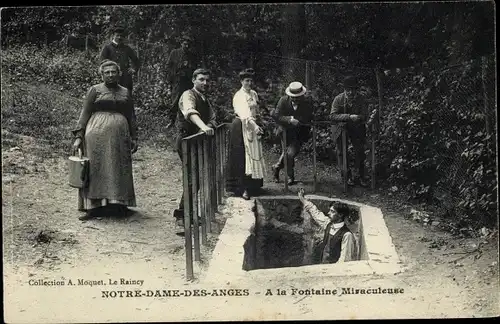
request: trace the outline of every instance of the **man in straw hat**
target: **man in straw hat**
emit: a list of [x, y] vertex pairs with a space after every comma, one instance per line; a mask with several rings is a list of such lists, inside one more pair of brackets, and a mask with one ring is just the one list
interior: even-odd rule
[[[311, 129], [310, 124], [313, 118], [313, 108], [310, 100], [305, 98], [306, 88], [299, 82], [292, 82], [285, 90], [286, 95], [280, 98], [274, 111], [273, 116], [278, 125], [276, 135], [282, 139], [283, 130], [286, 130], [286, 135], [287, 149], [286, 153], [287, 161], [287, 169], [289, 181], [289, 185], [295, 185], [294, 166], [294, 159], [300, 151], [301, 146], [309, 139]], [[275, 165], [273, 165], [273, 174], [276, 182], [279, 182], [279, 175], [280, 171], [284, 166], [285, 152], [283, 152]]]
[[128, 89], [132, 95], [133, 85], [133, 75], [136, 74], [140, 67], [140, 62], [138, 56], [132, 48], [124, 43], [126, 33], [125, 27], [117, 25], [112, 30], [113, 34], [111, 43], [105, 45], [102, 49], [100, 55], [100, 61], [110, 60], [119, 64], [122, 74], [118, 83]]
[[[366, 122], [368, 114], [368, 109], [366, 104], [362, 98], [358, 94], [358, 84], [357, 79], [353, 76], [346, 76], [343, 83], [344, 92], [336, 96], [333, 101], [331, 108], [330, 116], [331, 120], [339, 122], [333, 135], [333, 139], [336, 144], [337, 165], [343, 171], [342, 140], [341, 133], [342, 127], [345, 127], [347, 138], [353, 146], [355, 154], [355, 165], [358, 170], [358, 176], [356, 180], [361, 186], [366, 187], [365, 177], [365, 169], [364, 165], [365, 161], [366, 126]], [[353, 181], [352, 173], [349, 167], [349, 161], [347, 158], [347, 175], [342, 174], [342, 178], [347, 176], [348, 185], [354, 185], [356, 181]]]

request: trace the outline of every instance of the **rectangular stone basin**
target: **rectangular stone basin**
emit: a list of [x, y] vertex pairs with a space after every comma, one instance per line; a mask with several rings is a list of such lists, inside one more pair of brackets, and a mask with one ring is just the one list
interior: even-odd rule
[[264, 196], [248, 201], [237, 198], [228, 198], [223, 212], [228, 217], [213, 254], [206, 276], [223, 278], [240, 277], [257, 277], [265, 273], [267, 278], [271, 275], [292, 277], [364, 275], [371, 274], [394, 274], [402, 271], [402, 267], [380, 209], [352, 201], [313, 195], [306, 195], [325, 215], [331, 203], [350, 220], [346, 224], [356, 237], [359, 247], [358, 260], [348, 262], [328, 264], [320, 264], [315, 251], [308, 255], [302, 235], [274, 229], [270, 226], [263, 226], [259, 218], [269, 212], [271, 217], [287, 224], [300, 226], [302, 220], [301, 215], [302, 206], [297, 196]]

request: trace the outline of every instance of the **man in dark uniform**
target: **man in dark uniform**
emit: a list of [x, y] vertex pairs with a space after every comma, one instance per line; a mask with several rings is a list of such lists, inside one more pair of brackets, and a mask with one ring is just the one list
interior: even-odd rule
[[134, 50], [129, 46], [124, 43], [125, 35], [125, 28], [121, 26], [117, 26], [113, 28], [113, 34], [111, 43], [104, 45], [100, 54], [100, 61], [109, 60], [113, 61], [119, 64], [122, 74], [119, 81], [119, 84], [129, 89], [129, 90], [132, 95], [133, 85], [133, 75], [136, 74], [140, 67], [140, 62]]
[[[351, 76], [347, 76], [344, 80], [344, 92], [336, 96], [332, 103], [330, 115], [330, 119], [339, 123], [334, 125], [333, 140], [336, 144], [337, 165], [343, 170], [342, 140], [341, 131], [345, 126], [347, 139], [353, 146], [355, 154], [355, 165], [358, 170], [358, 175], [357, 179], [362, 187], [366, 187], [364, 162], [365, 164], [366, 123], [368, 115], [368, 108], [366, 103], [358, 93], [358, 83], [355, 77]], [[349, 167], [349, 156], [347, 156], [347, 175], [342, 174], [342, 178], [347, 177], [347, 181], [350, 186], [354, 185], [352, 173]]]
[[[212, 137], [215, 133], [214, 128], [217, 126], [215, 113], [210, 103], [206, 97], [210, 76], [210, 72], [205, 69], [196, 69], [192, 75], [192, 88], [183, 92], [178, 104], [177, 117], [176, 123], [178, 131], [178, 136], [176, 142], [177, 151], [182, 162], [182, 138], [193, 135], [201, 131]], [[174, 210], [174, 216], [178, 221], [178, 225], [183, 224], [184, 210], [184, 195], [183, 193], [179, 205], [179, 209]]]
[[279, 183], [279, 174], [284, 165], [285, 153], [287, 160], [287, 168], [289, 181], [289, 185], [296, 185], [294, 174], [294, 159], [298, 154], [303, 143], [307, 142], [310, 136], [311, 122], [313, 118], [313, 107], [310, 101], [305, 98], [306, 88], [299, 82], [292, 82], [285, 90], [286, 95], [280, 98], [274, 111], [273, 116], [278, 126], [276, 135], [282, 138], [283, 130], [286, 129], [287, 151], [282, 153], [277, 163], [272, 167], [275, 181]]
[[192, 49], [192, 40], [188, 35], [183, 35], [180, 48], [173, 49], [167, 60], [167, 79], [170, 87], [172, 104], [169, 112], [170, 122], [169, 126], [172, 126], [175, 122], [177, 115], [179, 99], [185, 91], [192, 88], [192, 82], [191, 78], [193, 72], [196, 67], [196, 63], [195, 56]]

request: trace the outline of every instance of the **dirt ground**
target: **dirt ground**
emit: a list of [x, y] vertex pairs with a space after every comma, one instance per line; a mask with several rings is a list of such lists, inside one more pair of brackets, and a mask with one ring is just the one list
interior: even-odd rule
[[[100, 294], [101, 287], [63, 287], [59, 288], [30, 286], [27, 280], [82, 278], [91, 280], [103, 277], [145, 279], [144, 287], [160, 289], [187, 289], [203, 285], [205, 269], [209, 266], [210, 254], [217, 241], [217, 233], [209, 234], [209, 245], [202, 247], [202, 261], [195, 264], [196, 281], [185, 281], [184, 238], [175, 234], [179, 229], [171, 216], [178, 203], [182, 185], [182, 171], [177, 155], [169, 145], [157, 146], [149, 144], [142, 146], [134, 156], [134, 175], [138, 206], [130, 217], [119, 219], [105, 217], [84, 222], [77, 219], [80, 214], [76, 209], [76, 191], [67, 185], [66, 157], [56, 156], [48, 157], [49, 148], [31, 138], [1, 132], [10, 139], [10, 145], [2, 145], [2, 220], [4, 239], [4, 306], [7, 322], [57, 322], [156, 321], [226, 319], [283, 319], [372, 318], [481, 317], [499, 315], [498, 231], [474, 238], [454, 236], [434, 226], [417, 222], [408, 217], [411, 206], [381, 191], [357, 188], [346, 194], [342, 192], [339, 180], [333, 168], [321, 164], [318, 179], [322, 184], [318, 192], [359, 201], [381, 208], [405, 272], [392, 276], [364, 276], [352, 278], [318, 279], [311, 278], [290, 282], [285, 278], [271, 282], [265, 278], [258, 282], [246, 282], [236, 278], [227, 280], [222, 288], [239, 287], [260, 291], [250, 297], [198, 299], [138, 298], [103, 300]], [[326, 301], [317, 296], [290, 296], [275, 298], [263, 295], [266, 290], [287, 287], [328, 287], [333, 282], [362, 288], [368, 285], [404, 286], [407, 292], [403, 297], [387, 299], [352, 296]], [[303, 183], [293, 189], [302, 186], [311, 191], [312, 170], [308, 159], [301, 157], [297, 163], [297, 179]], [[273, 194], [282, 192], [282, 184], [275, 184], [266, 179], [266, 191]], [[278, 155], [269, 151], [267, 158], [269, 166]], [[222, 227], [228, 214], [220, 214], [218, 218]]]

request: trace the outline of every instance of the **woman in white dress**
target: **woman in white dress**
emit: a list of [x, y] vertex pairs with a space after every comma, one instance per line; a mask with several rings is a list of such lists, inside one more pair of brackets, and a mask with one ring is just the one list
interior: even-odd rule
[[233, 98], [233, 106], [236, 117], [231, 125], [230, 140], [230, 150], [228, 160], [228, 179], [226, 185], [227, 190], [246, 199], [250, 199], [250, 195], [255, 193], [256, 189], [262, 187], [264, 175], [266, 171], [264, 157], [263, 159], [261, 137], [263, 133], [262, 128], [258, 125], [259, 109], [259, 99], [257, 93], [252, 89], [254, 74], [253, 69], [247, 69], [239, 73], [240, 80], [242, 85], [241, 89], [236, 92]]

